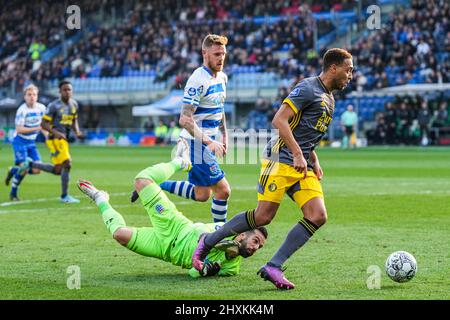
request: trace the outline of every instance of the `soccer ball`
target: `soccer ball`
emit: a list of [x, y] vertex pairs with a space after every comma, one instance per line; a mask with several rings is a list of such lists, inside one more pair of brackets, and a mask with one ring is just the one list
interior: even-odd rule
[[397, 251], [388, 256], [385, 265], [386, 273], [393, 281], [398, 282], [406, 282], [412, 279], [415, 275], [417, 271], [417, 264], [415, 259], [410, 253], [403, 251]]

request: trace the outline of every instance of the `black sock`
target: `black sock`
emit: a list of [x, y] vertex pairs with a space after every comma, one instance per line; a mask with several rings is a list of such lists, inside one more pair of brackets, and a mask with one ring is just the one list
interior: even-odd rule
[[62, 193], [61, 197], [65, 197], [68, 193], [69, 177], [70, 179], [69, 173], [70, 175], [70, 170], [63, 168], [61, 173], [61, 177]]
[[269, 263], [269, 264], [277, 267], [281, 267], [286, 260], [295, 252], [306, 243], [315, 232], [318, 228], [315, 224], [305, 218], [304, 218], [291, 229], [282, 245], [272, 258]]
[[47, 163], [33, 162], [31, 166], [31, 168], [35, 168], [46, 172], [53, 173], [54, 173], [54, 166], [50, 164]]
[[214, 232], [207, 235], [205, 241], [206, 246], [211, 248], [219, 242], [225, 238], [229, 236], [238, 234], [243, 232], [257, 228], [254, 217], [255, 209], [247, 211], [236, 214], [231, 220], [224, 224], [221, 228]]

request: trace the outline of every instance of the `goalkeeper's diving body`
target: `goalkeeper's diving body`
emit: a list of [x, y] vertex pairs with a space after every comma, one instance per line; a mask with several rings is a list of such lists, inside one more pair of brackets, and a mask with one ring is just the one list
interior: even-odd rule
[[130, 250], [142, 255], [159, 259], [189, 269], [189, 274], [193, 277], [219, 275], [224, 277], [239, 274], [242, 259], [251, 256], [264, 245], [267, 235], [267, 230], [263, 227], [242, 233], [225, 239], [216, 246], [208, 255], [203, 268], [199, 271], [192, 267], [192, 256], [202, 234], [213, 232], [222, 226], [223, 222], [205, 224], [193, 222], [181, 213], [160, 188], [159, 184], [170, 178], [177, 171], [181, 170], [188, 171], [192, 165], [184, 159], [178, 157], [169, 162], [156, 164], [143, 170], [135, 177], [134, 186], [144, 207], [148, 213], [152, 226], [137, 228], [127, 226], [122, 216], [110, 205], [108, 192], [98, 189], [89, 181], [80, 179], [77, 184], [79, 189], [88, 197], [94, 201], [100, 210], [104, 222], [108, 230], [116, 241]]

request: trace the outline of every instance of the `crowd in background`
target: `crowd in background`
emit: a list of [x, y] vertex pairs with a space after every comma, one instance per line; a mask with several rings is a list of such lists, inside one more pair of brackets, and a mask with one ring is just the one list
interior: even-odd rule
[[376, 33], [371, 33], [369, 37], [363, 37], [354, 45], [350, 48], [350, 52], [357, 57], [358, 70], [355, 77], [356, 87], [367, 90], [405, 84], [410, 82], [421, 83], [435, 83], [450, 82], [450, 61], [449, 57], [450, 47], [450, 2], [441, 0], [432, 1], [420, 0], [412, 0], [410, 9], [405, 11], [392, 13], [386, 26]]
[[[202, 60], [200, 48], [203, 36], [208, 33], [225, 34], [229, 39], [226, 69], [230, 76], [241, 67], [254, 67], [253, 71], [278, 73], [285, 78], [304, 77], [318, 74], [320, 70], [320, 58], [327, 48], [322, 48], [317, 52], [314, 47], [314, 25], [318, 25], [319, 37], [335, 29], [337, 21], [313, 19], [312, 13], [356, 9], [353, 1], [282, 1], [244, 0], [239, 2], [227, 0], [210, 0], [209, 5], [201, 6], [192, 0], [180, 1], [126, 1], [117, 0], [113, 2], [118, 12], [127, 11], [114, 24], [106, 23], [96, 30], [83, 35], [81, 40], [68, 48], [66, 57], [59, 55], [44, 63], [39, 59], [45, 51], [61, 42], [61, 30], [65, 30], [65, 38], [78, 31], [61, 28], [67, 15], [61, 15], [64, 10], [63, 4], [51, 4], [41, 0], [29, 5], [17, 6], [1, 0], [7, 10], [2, 10], [0, 22], [0, 86], [7, 85], [16, 80], [19, 85], [28, 80], [37, 82], [48, 79], [60, 79], [68, 77], [113, 77], [130, 75], [134, 71], [155, 75], [157, 81], [174, 80], [173, 87], [181, 88], [194, 68], [199, 66]], [[449, 82], [449, 61], [443, 54], [450, 52], [450, 31], [449, 26], [450, 4], [443, 0], [413, 0], [411, 8], [399, 13], [392, 14], [385, 27], [362, 38], [348, 49], [354, 54], [357, 71], [350, 89], [359, 88], [366, 90], [412, 82]], [[98, 11], [103, 2], [81, 1], [79, 5], [84, 16]], [[255, 18], [262, 16], [282, 17], [269, 23], [260, 23]]]
[[[43, 53], [61, 44], [63, 39], [72, 37], [81, 30], [66, 28], [66, 15], [67, 4], [63, 2], [56, 2], [47, 0], [27, 1], [13, 1], [1, 0], [0, 5], [2, 9], [0, 13], [0, 87], [10, 85], [14, 83], [21, 88], [28, 79], [50, 79], [55, 76], [56, 69], [51, 69], [45, 74], [41, 73], [44, 68], [42, 59]], [[92, 1], [81, 1], [84, 17], [99, 10], [102, 2]]]
[[[158, 0], [149, 2], [141, 0], [79, 1], [84, 21], [92, 21], [86, 18], [105, 12], [105, 18], [98, 28], [77, 30], [66, 29], [66, 3], [54, 3], [47, 0], [16, 2], [0, 0], [0, 87], [16, 86], [18, 93], [24, 83], [71, 77], [114, 77], [131, 75], [136, 71], [156, 77], [156, 81], [173, 80], [173, 88], [183, 88], [191, 72], [202, 63], [201, 42], [206, 33], [218, 33], [228, 37], [226, 71], [230, 78], [243, 67], [254, 72], [271, 72], [280, 74], [289, 84], [294, 84], [306, 77], [320, 74], [321, 57], [327, 48], [314, 49], [314, 27], [318, 27], [318, 37], [336, 29], [336, 20], [314, 20], [312, 14], [355, 10], [355, 3], [349, 0], [315, 1], [209, 0], [207, 5], [199, 5], [195, 0]], [[368, 32], [347, 49], [353, 54], [356, 69], [353, 80], [346, 91], [337, 94], [336, 99], [344, 97], [347, 92], [354, 90], [368, 90], [409, 83], [431, 83], [450, 82], [450, 3], [444, 0], [412, 0], [410, 8], [391, 14], [383, 24], [381, 30]], [[375, 128], [366, 134], [372, 143], [404, 144], [433, 143], [436, 138], [434, 128], [448, 126], [448, 107], [445, 101], [435, 102], [416, 97], [412, 99], [399, 99], [386, 105], [386, 111], [377, 115]], [[274, 114], [291, 88], [281, 87], [275, 100], [258, 99], [246, 117], [246, 128], [269, 128]], [[61, 52], [47, 61], [42, 58], [46, 53], [81, 32], [80, 40], [68, 47], [65, 57]], [[98, 127], [98, 117], [92, 117], [92, 127]], [[176, 126], [176, 120], [164, 125], [169, 129]], [[367, 7], [369, 1], [363, 1], [362, 8]], [[164, 131], [164, 126], [155, 125], [160, 131]], [[266, 17], [265, 23], [261, 23], [260, 17]]]
[[381, 145], [383, 144], [424, 145], [437, 144], [438, 133], [444, 128], [450, 129], [450, 101], [440, 98], [429, 101], [421, 96], [416, 94], [416, 96], [398, 97], [392, 102], [388, 102], [385, 107], [385, 111], [377, 114], [375, 121], [375, 127], [367, 132], [368, 143]]

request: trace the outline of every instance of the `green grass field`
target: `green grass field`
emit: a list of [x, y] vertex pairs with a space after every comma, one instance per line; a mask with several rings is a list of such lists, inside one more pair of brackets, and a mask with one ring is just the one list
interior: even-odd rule
[[[122, 215], [130, 226], [149, 226], [149, 219], [140, 204], [129, 204], [129, 197], [133, 178], [137, 172], [148, 165], [168, 160], [170, 156], [170, 148], [124, 148], [73, 146], [71, 152], [74, 161], [69, 193], [83, 200], [78, 205], [59, 204], [60, 178], [45, 173], [25, 178], [20, 190], [21, 203], [9, 203], [9, 189], [3, 185], [0, 197], [0, 299], [271, 299], [450, 299], [450, 148], [371, 148], [349, 151], [319, 148], [318, 153], [325, 173], [323, 185], [329, 218], [328, 223], [316, 233], [309, 243], [295, 254], [287, 263], [286, 276], [298, 286], [294, 291], [278, 291], [272, 284], [257, 277], [256, 272], [276, 251], [290, 228], [299, 220], [300, 212], [287, 196], [276, 217], [268, 227], [269, 238], [264, 248], [254, 256], [244, 261], [240, 275], [228, 278], [191, 279], [185, 270], [167, 263], [138, 255], [117, 244], [106, 229], [96, 208], [77, 189], [75, 183], [78, 178], [87, 178], [111, 194], [111, 202]], [[255, 185], [259, 175], [259, 165], [223, 165], [232, 189], [229, 216], [256, 205]], [[418, 263], [418, 273], [410, 282], [401, 284], [391, 281], [384, 272], [384, 263], [388, 255], [395, 250], [404, 250], [414, 254]], [[210, 203], [198, 203], [171, 196], [178, 208], [194, 221], [210, 222]], [[370, 274], [366, 272], [370, 265], [380, 266], [381, 272], [381, 289], [368, 289], [366, 282]], [[67, 289], [68, 266], [79, 266], [81, 274], [81, 290]], [[0, 167], [4, 173], [13, 160], [10, 146], [2, 144], [0, 151]], [[50, 160], [47, 151], [41, 144], [39, 148], [44, 161]], [[177, 174], [176, 178], [183, 179], [183, 174]]]

